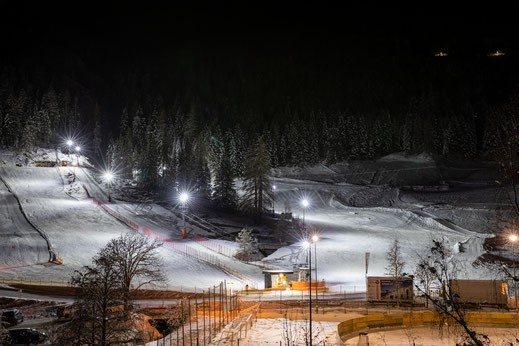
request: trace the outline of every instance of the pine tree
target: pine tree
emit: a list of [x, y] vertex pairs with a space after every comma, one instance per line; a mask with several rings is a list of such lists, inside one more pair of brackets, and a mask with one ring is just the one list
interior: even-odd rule
[[271, 168], [267, 148], [263, 138], [259, 137], [255, 144], [250, 150], [248, 154], [243, 184], [243, 188], [244, 192], [241, 203], [242, 208], [249, 211], [254, 215], [261, 219], [264, 207], [271, 204], [272, 194], [271, 188], [268, 176]]
[[411, 130], [411, 126], [408, 120], [403, 125], [401, 131], [401, 140], [402, 152], [403, 150], [405, 156], [411, 155], [412, 154], [413, 146], [413, 142]]
[[158, 134], [156, 124], [152, 119], [146, 127], [145, 138], [145, 146], [143, 149], [139, 162], [140, 180], [139, 182], [141, 186], [152, 191], [158, 186], [159, 172], [159, 154], [157, 149], [158, 145]]
[[356, 135], [357, 133], [358, 152], [359, 158], [373, 158], [374, 155], [372, 151], [372, 146], [374, 146], [370, 142], [368, 131], [366, 125], [366, 117], [362, 116], [357, 119], [357, 124], [356, 129], [357, 127]]
[[94, 128], [93, 137], [94, 151], [95, 155], [101, 155], [102, 151], [101, 150], [101, 144], [102, 140], [101, 135], [101, 126], [99, 120], [96, 120]]
[[235, 256], [238, 259], [247, 261], [254, 260], [258, 259], [259, 251], [258, 246], [258, 242], [256, 238], [252, 236], [252, 229], [245, 227], [240, 231], [236, 240], [239, 246], [240, 250]]
[[55, 132], [59, 129], [59, 125], [61, 120], [61, 114], [57, 95], [52, 85], [51, 85], [48, 90], [43, 96], [42, 101], [42, 108], [45, 108], [48, 112], [51, 133]]
[[303, 163], [312, 165], [318, 163], [319, 161], [318, 148], [319, 150], [318, 139], [317, 141], [318, 132], [316, 128], [311, 128], [308, 126], [303, 126], [303, 135], [301, 139], [302, 146], [303, 144], [304, 152]]
[[197, 163], [197, 168], [198, 166], [196, 180], [194, 186], [195, 191], [202, 197], [209, 198], [211, 191], [211, 176], [209, 168], [206, 161], [203, 157], [199, 157]]
[[40, 108], [36, 113], [36, 123], [39, 125], [38, 130], [38, 140], [36, 144], [41, 145], [47, 146], [50, 142], [52, 135], [51, 120], [49, 116], [49, 111], [45, 108]]
[[278, 165], [281, 166], [285, 166], [290, 164], [290, 154], [288, 142], [289, 142], [287, 133], [287, 129], [286, 126], [284, 130], [283, 130], [279, 139], [278, 146], [279, 144], [278, 153]]
[[31, 114], [27, 120], [22, 134], [21, 143], [21, 147], [25, 150], [29, 150], [36, 145], [38, 130], [38, 128], [35, 120], [33, 116]]
[[328, 119], [324, 118], [321, 137], [322, 141], [322, 156], [328, 164], [332, 164], [338, 162], [342, 158], [340, 154], [340, 143], [339, 126], [331, 125]]
[[2, 124], [4, 136], [2, 136], [2, 144], [9, 146], [16, 146], [22, 134], [22, 123], [23, 115], [18, 103], [16, 99], [13, 94], [10, 94], [6, 102], [6, 108], [3, 119], [3, 124]]
[[232, 162], [233, 158], [231, 150], [233, 148], [229, 146], [226, 147], [223, 141], [222, 142], [223, 136], [219, 126], [214, 126], [214, 128], [208, 129], [206, 130], [207, 154], [207, 158], [209, 166], [212, 171], [216, 171], [218, 168], [226, 151], [229, 155], [229, 161], [231, 165], [231, 170], [233, 167]]
[[235, 189], [233, 176], [232, 173], [232, 168], [228, 156], [224, 155], [221, 160], [215, 172], [213, 184], [212, 199], [218, 207], [229, 209], [235, 209], [237, 204], [238, 197]]

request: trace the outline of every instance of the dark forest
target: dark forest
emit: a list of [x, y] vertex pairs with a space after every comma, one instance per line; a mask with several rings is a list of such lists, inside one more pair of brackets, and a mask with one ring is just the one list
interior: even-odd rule
[[[403, 35], [400, 30], [352, 32], [345, 30], [324, 30], [297, 22], [294, 27], [266, 26], [241, 31], [227, 22], [215, 27], [216, 20], [187, 34], [181, 28], [189, 20], [168, 22], [162, 16], [159, 24], [149, 21], [139, 23], [133, 16], [130, 25], [125, 25], [122, 18], [105, 32], [101, 21], [87, 28], [64, 30], [66, 24], [54, 24], [39, 33], [26, 28], [12, 37], [10, 49], [0, 56], [0, 144], [21, 151], [37, 146], [63, 148], [65, 139], [73, 137], [102, 165], [118, 169], [128, 175], [138, 169], [141, 186], [154, 189], [172, 182], [202, 187], [213, 173], [224, 170], [232, 177], [244, 177], [251, 150], [256, 150], [258, 141], [264, 142], [270, 167], [375, 159], [393, 152], [403, 152], [408, 155], [426, 152], [442, 158], [467, 160], [492, 159], [501, 121], [515, 105], [518, 70], [516, 52], [508, 41], [491, 34], [438, 36], [423, 32]], [[448, 56], [437, 56], [439, 52], [447, 52]]]

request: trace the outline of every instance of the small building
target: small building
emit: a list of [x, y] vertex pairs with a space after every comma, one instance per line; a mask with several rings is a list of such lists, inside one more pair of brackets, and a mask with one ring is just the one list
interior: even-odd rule
[[458, 297], [463, 304], [483, 304], [501, 306], [506, 306], [508, 302], [508, 295], [509, 293], [507, 281], [497, 280], [464, 280], [456, 279], [448, 281], [452, 293]]
[[293, 271], [289, 270], [279, 269], [272, 269], [270, 270], [264, 270], [263, 273], [265, 276], [265, 283], [264, 285], [265, 289], [287, 289], [287, 275], [293, 274]]
[[390, 277], [367, 277], [367, 297], [368, 301], [412, 301], [414, 296], [413, 281], [411, 278], [403, 277], [398, 278]]

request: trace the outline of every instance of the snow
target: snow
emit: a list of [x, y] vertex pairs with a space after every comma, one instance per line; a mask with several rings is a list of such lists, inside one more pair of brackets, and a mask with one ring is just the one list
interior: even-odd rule
[[[408, 272], [412, 272], [418, 257], [426, 255], [432, 240], [443, 237], [462, 262], [465, 269], [458, 274], [463, 278], [494, 278], [497, 274], [472, 265], [484, 251], [483, 244], [485, 238], [491, 236], [482, 225], [490, 225], [492, 216], [488, 209], [481, 207], [448, 206], [420, 201], [416, 192], [402, 197], [399, 189], [388, 186], [363, 186], [345, 183], [332, 184], [284, 177], [304, 171], [292, 168], [280, 169], [273, 173], [276, 186], [275, 205], [276, 212], [291, 211], [295, 217], [303, 218], [299, 202], [303, 196], [309, 199], [311, 204], [305, 212], [305, 222], [309, 228], [317, 228], [321, 238], [312, 249], [317, 260], [318, 280], [324, 279], [332, 290], [362, 290], [365, 286], [366, 267], [365, 262], [366, 253], [370, 253], [367, 274], [374, 276], [384, 275], [386, 265], [385, 254], [394, 240], [399, 239]], [[6, 239], [0, 259], [2, 268], [0, 276], [33, 279], [49, 278], [67, 281], [72, 271], [89, 263], [92, 256], [112, 238], [132, 230], [104, 211], [85, 192], [85, 187], [93, 198], [106, 201], [106, 192], [92, 177], [92, 171], [81, 167], [34, 167], [30, 160], [20, 168], [15, 165], [30, 155], [1, 151], [0, 175], [12, 190], [11, 194], [4, 184], [0, 184], [1, 216], [4, 221], [0, 227], [2, 238]], [[181, 287], [186, 290], [211, 286], [225, 280], [241, 281], [242, 287], [248, 282], [237, 279], [210, 263], [185, 255], [186, 247], [205, 256], [212, 256], [225, 269], [243, 274], [257, 286], [262, 287], [261, 267], [236, 261], [230, 256], [237, 247], [233, 242], [210, 240], [213, 248], [220, 246], [229, 249], [229, 255], [224, 256], [192, 240], [181, 239], [178, 215], [158, 205], [152, 205], [145, 209], [135, 203], [118, 202], [107, 206], [114, 212], [139, 224], [139, 231], [150, 228], [152, 236], [166, 242], [159, 250], [163, 256], [169, 287]], [[288, 270], [305, 261], [306, 254], [301, 241], [281, 248], [261, 261]], [[16, 208], [16, 196], [30, 222], [47, 237], [55, 251], [64, 261], [64, 265], [51, 265], [47, 264], [48, 254], [44, 240]], [[429, 162], [431, 157], [425, 154], [406, 158], [397, 153], [380, 160]], [[31, 153], [31, 161], [47, 157], [68, 157], [58, 152], [39, 149]], [[308, 168], [305, 174], [322, 176], [333, 174], [324, 164]], [[468, 228], [460, 217], [472, 219], [476, 216], [479, 227], [475, 229]], [[206, 235], [202, 229], [190, 225], [190, 235], [197, 234]], [[464, 253], [459, 253], [459, 244], [464, 244]], [[71, 175], [75, 172], [78, 177], [74, 183]], [[453, 198], [451, 194], [445, 193], [445, 198]]]
[[[160, 251], [164, 264], [164, 272], [168, 279], [164, 288], [187, 291], [200, 291], [224, 281], [233, 281], [233, 289], [242, 289], [246, 285], [263, 288], [262, 264], [291, 270], [295, 265], [305, 263], [306, 253], [301, 240], [279, 249], [258, 263], [242, 263], [231, 256], [237, 249], [236, 243], [222, 240], [194, 241], [194, 234], [206, 236], [207, 232], [186, 220], [189, 231], [189, 239], [181, 239], [182, 222], [178, 213], [155, 204], [143, 208], [142, 204], [118, 201], [100, 207], [93, 200], [107, 201], [106, 190], [94, 180], [94, 170], [82, 167], [35, 167], [32, 160], [68, 157], [56, 151], [39, 149], [28, 155], [18, 155], [4, 150], [0, 152], [0, 253], [0, 279], [49, 280], [67, 282], [72, 272], [90, 263], [91, 259], [110, 239], [135, 230], [120, 222], [121, 217], [138, 225], [138, 231], [163, 241]], [[474, 265], [484, 252], [483, 244], [486, 238], [494, 236], [495, 216], [493, 209], [500, 201], [495, 198], [497, 193], [484, 176], [474, 189], [455, 189], [443, 192], [404, 191], [387, 184], [352, 184], [344, 178], [353, 167], [359, 172], [358, 163], [344, 163], [331, 166], [319, 165], [307, 168], [279, 168], [272, 171], [272, 182], [276, 184], [275, 209], [277, 213], [289, 211], [296, 217], [302, 218], [301, 197], [309, 198], [310, 206], [304, 212], [304, 221], [309, 229], [317, 229], [320, 240], [311, 247], [313, 263], [317, 262], [317, 280], [324, 279], [332, 292], [361, 292], [366, 290], [366, 276], [383, 276], [387, 270], [386, 252], [395, 239], [399, 239], [407, 273], [412, 273], [420, 256], [428, 255], [432, 239], [444, 238], [460, 263], [458, 278], [488, 279], [502, 279], [502, 275], [491, 267]], [[435, 164], [427, 154], [410, 157], [394, 154], [381, 159], [380, 164], [398, 164], [401, 170], [407, 162], [412, 166], [414, 180], [422, 167], [430, 167]], [[257, 320], [258, 329], [280, 334], [280, 330], [272, 320]], [[60, 265], [49, 263], [49, 245], [64, 262]], [[230, 227], [241, 228], [246, 226], [229, 222]], [[263, 343], [259, 333], [254, 345]], [[368, 268], [365, 260], [367, 252], [369, 256]], [[70, 175], [76, 171], [76, 182]]]
[[[286, 319], [263, 318], [255, 320], [250, 329], [239, 343], [245, 346], [289, 344], [285, 342], [290, 340], [290, 344], [297, 345], [305, 345], [305, 341], [308, 337], [306, 334], [309, 329], [308, 320]], [[338, 345], [337, 326], [340, 323], [336, 322], [314, 321], [312, 328], [312, 336], [313, 344], [318, 345]], [[217, 337], [213, 339], [215, 345], [232, 345], [231, 341], [221, 341], [222, 337], [225, 333], [225, 328]]]

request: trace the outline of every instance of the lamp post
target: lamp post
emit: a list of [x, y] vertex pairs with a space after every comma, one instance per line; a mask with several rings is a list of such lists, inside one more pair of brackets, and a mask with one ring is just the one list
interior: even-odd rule
[[72, 147], [73, 143], [74, 144], [72, 140], [68, 139], [66, 143], [68, 148], [68, 152], [69, 160], [71, 160], [71, 155], [70, 155]]
[[277, 189], [276, 185], [272, 185], [272, 205], [273, 209], [272, 212], [274, 218], [275, 215], [275, 197], [276, 187]]
[[315, 268], [316, 290], [315, 288], [316, 304], [316, 310], [317, 312], [318, 304], [318, 289], [317, 291], [318, 283], [317, 264], [317, 250], [316, 245], [319, 239], [319, 236], [316, 234], [315, 233], [312, 237], [312, 241], [314, 244]]
[[309, 278], [309, 341], [308, 345], [312, 346], [312, 296], [311, 285], [312, 281], [311, 268], [311, 246], [310, 242], [306, 241], [304, 241], [303, 246], [308, 249], [308, 262], [309, 268], [308, 266]]
[[308, 199], [304, 198], [301, 202], [302, 207], [303, 223], [303, 228], [305, 228], [305, 211], [307, 207], [308, 209], [309, 203]]
[[517, 282], [516, 278], [515, 259], [515, 244], [519, 238], [517, 234], [512, 234], [508, 237], [511, 242], [512, 246], [511, 245], [512, 253], [512, 268], [513, 266], [512, 272], [512, 276], [514, 284], [514, 298], [515, 306], [516, 310], [518, 306], [517, 303]]
[[113, 178], [113, 174], [111, 172], [107, 172], [104, 174], [104, 178], [107, 183], [108, 189], [108, 202], [112, 202], [111, 195], [110, 186]]
[[[78, 167], [79, 165], [79, 153], [81, 149], [80, 146], [77, 146], [75, 147], [76, 155], [77, 162], [76, 163]], [[74, 172], [73, 170], [74, 177], [73, 182], [75, 182], [76, 178], [76, 172], [75, 174], [76, 168], [75, 168], [76, 166], [74, 166]]]
[[76, 146], [75, 149], [76, 150], [77, 164], [78, 168], [80, 166], [79, 161], [79, 157], [81, 148], [80, 146]]
[[179, 197], [179, 199], [181, 203], [182, 217], [183, 225], [182, 234], [184, 239], [187, 238], [186, 224], [185, 221], [185, 214], [187, 206], [187, 203], [189, 199], [189, 194], [186, 192], [182, 192]]

